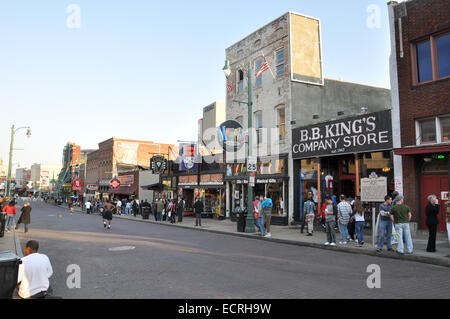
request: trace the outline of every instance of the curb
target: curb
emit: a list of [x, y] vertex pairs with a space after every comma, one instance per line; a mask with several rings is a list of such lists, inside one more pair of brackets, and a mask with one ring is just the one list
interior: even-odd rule
[[15, 251], [16, 255], [20, 258], [24, 257], [21, 245], [17, 232], [14, 229], [14, 235]]
[[[410, 261], [434, 265], [446, 267], [450, 267], [450, 257], [448, 260], [437, 258], [413, 255], [399, 255], [395, 252], [390, 253], [390, 252], [377, 253], [375, 249], [373, 250], [362, 249], [347, 247], [334, 247], [324, 246], [323, 244], [303, 242], [291, 240], [274, 238], [267, 238], [256, 236], [252, 234], [241, 233], [201, 228], [196, 228], [192, 226], [187, 226], [176, 224], [162, 223], [150, 220], [134, 219], [117, 215], [114, 215], [114, 218], [125, 220], [155, 224], [170, 227], [176, 227], [198, 231], [214, 233], [258, 240], [261, 240], [297, 246], [315, 248], [337, 252], [343, 252], [377, 257], [393, 259], [404, 261]], [[79, 212], [85, 213], [80, 210]], [[59, 207], [66, 208], [61, 206]]]

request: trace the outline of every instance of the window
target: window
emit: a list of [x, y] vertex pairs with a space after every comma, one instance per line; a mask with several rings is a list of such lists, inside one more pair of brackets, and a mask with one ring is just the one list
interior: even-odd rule
[[443, 78], [450, 77], [450, 33], [446, 33], [446, 34], [430, 36], [427, 40], [413, 44], [412, 47], [413, 56], [412, 54], [413, 64], [413, 84], [415, 84], [438, 80]]
[[[255, 76], [258, 73], [262, 66], [262, 60], [260, 59], [255, 62]], [[256, 79], [256, 85], [257, 87], [262, 86], [262, 80], [263, 74], [262, 74], [257, 78]]]
[[442, 136], [442, 142], [450, 142], [450, 117], [445, 117], [447, 118], [441, 118], [440, 121]]
[[420, 134], [421, 143], [431, 143], [436, 142], [436, 123], [435, 119], [430, 119], [428, 120], [423, 120], [419, 122]]
[[261, 144], [262, 142], [262, 111], [259, 111], [254, 113], [254, 125], [256, 132], [257, 138], [256, 140], [257, 144]]
[[282, 107], [278, 107], [276, 110], [277, 115], [276, 116], [277, 120], [278, 134], [278, 140], [280, 141], [284, 141], [285, 139], [286, 134], [285, 119], [285, 108], [284, 106]]
[[449, 33], [442, 36], [436, 38], [436, 45], [438, 61], [438, 68], [439, 78], [450, 76], [450, 33]]
[[277, 77], [281, 77], [284, 76], [285, 70], [285, 58], [284, 49], [279, 49], [281, 50], [276, 51], [276, 71]]
[[242, 93], [244, 89], [244, 74], [243, 70], [238, 70], [238, 79], [237, 84], [238, 82], [238, 87], [237, 89], [238, 93]]
[[431, 54], [430, 41], [419, 43], [416, 47], [417, 49], [417, 58], [418, 78], [418, 82], [424, 82], [433, 80], [432, 67]]

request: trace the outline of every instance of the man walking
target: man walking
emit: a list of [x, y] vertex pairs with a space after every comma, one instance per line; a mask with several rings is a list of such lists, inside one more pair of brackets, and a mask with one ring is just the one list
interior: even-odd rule
[[[307, 225], [307, 232], [308, 232], [307, 236], [312, 236], [313, 234], [313, 229], [315, 214], [316, 207], [314, 202], [313, 201], [312, 196], [312, 192], [310, 197], [309, 195], [307, 200], [304, 204], [304, 209], [303, 209], [305, 216], [305, 221]], [[303, 233], [303, 224], [302, 226], [301, 233]]]
[[304, 203], [304, 214], [302, 223], [301, 228], [301, 234], [303, 234], [305, 226], [307, 226], [306, 216], [305, 207], [306, 203], [309, 201], [313, 202], [314, 203], [313, 197], [313, 193], [312, 192], [308, 192], [307, 197]]
[[156, 220], [158, 221], [162, 221], [162, 213], [164, 209], [164, 203], [162, 199], [158, 199], [156, 210]]
[[403, 238], [406, 243], [406, 249], [408, 254], [413, 254], [413, 244], [411, 235], [409, 222], [410, 222], [412, 215], [409, 207], [404, 204], [404, 199], [402, 195], [398, 195], [395, 200], [397, 203], [391, 210], [391, 220], [393, 221], [394, 225], [398, 238], [397, 252], [402, 255], [404, 254], [404, 247]]
[[196, 219], [196, 225], [194, 226], [200, 226], [201, 228], [201, 214], [203, 213], [204, 207], [203, 203], [200, 200], [197, 196], [196, 201], [194, 204], [194, 208]]
[[333, 201], [331, 197], [327, 197], [326, 200], [327, 205], [325, 211], [326, 217], [325, 226], [326, 224], [327, 241], [324, 245], [336, 246], [336, 217], [338, 213], [338, 209], [336, 205]]
[[349, 238], [348, 229], [348, 225], [352, 211], [351, 205], [346, 201], [346, 199], [345, 195], [341, 195], [340, 198], [340, 202], [338, 205], [338, 221], [339, 229], [341, 233], [341, 240], [340, 244], [344, 244], [343, 245], [347, 244], [347, 239]]
[[391, 219], [392, 199], [388, 194], [385, 198], [385, 203], [380, 204], [379, 209], [380, 214], [379, 233], [379, 239], [377, 248], [377, 252], [381, 252], [384, 244], [385, 238], [387, 243], [386, 243], [388, 251], [392, 251], [392, 223]]
[[91, 203], [90, 201], [86, 201], [85, 205], [86, 209], [86, 213], [89, 214], [90, 214], [91, 210]]
[[[110, 201], [107, 201], [105, 205], [104, 206], [103, 220], [104, 228], [111, 229], [111, 227], [112, 215], [113, 215], [112, 211], [115, 207], [116, 206], [112, 205]], [[108, 226], [107, 224], [108, 222]]]
[[45, 298], [46, 295], [51, 292], [49, 280], [53, 273], [52, 267], [48, 257], [46, 255], [38, 253], [39, 245], [38, 241], [31, 240], [26, 243], [25, 252], [25, 257], [21, 258], [22, 263], [19, 265], [18, 280], [18, 294], [21, 299], [40, 299]]

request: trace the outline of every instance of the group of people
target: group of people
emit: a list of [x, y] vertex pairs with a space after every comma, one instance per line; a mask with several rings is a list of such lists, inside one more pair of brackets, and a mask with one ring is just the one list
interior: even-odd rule
[[[0, 212], [6, 215], [1, 217], [3, 223], [5, 223], [4, 227], [6, 232], [11, 232], [12, 228], [19, 229], [20, 224], [24, 224], [24, 231], [28, 233], [29, 227], [30, 222], [31, 224], [31, 211], [32, 209], [29, 201], [26, 201], [21, 209], [21, 214], [16, 224], [17, 207], [16, 209], [16, 199], [7, 197], [0, 197]], [[1, 226], [2, 230], [4, 229], [2, 224]]]
[[[336, 246], [336, 232], [338, 228], [341, 236], [339, 244], [345, 245], [350, 241], [355, 241], [354, 235], [356, 231], [356, 246], [361, 248], [364, 243], [364, 234], [363, 230], [365, 226], [364, 208], [359, 196], [355, 200], [347, 199], [345, 195], [339, 196], [339, 204], [333, 197], [329, 196], [325, 197], [325, 202], [322, 206], [320, 215], [316, 214], [316, 205], [314, 201], [312, 192], [309, 192], [306, 200], [303, 205], [304, 218], [301, 230], [302, 234], [304, 227], [307, 227], [308, 236], [313, 236], [314, 220], [320, 218], [320, 223], [326, 231], [327, 237], [325, 245]], [[397, 192], [393, 192], [392, 196], [386, 194], [384, 203], [379, 205], [378, 235], [377, 252], [382, 252], [385, 243], [388, 251], [393, 251], [394, 240], [398, 239], [396, 252], [400, 254], [413, 254], [414, 248], [411, 233], [410, 224], [412, 216], [411, 210], [404, 202], [404, 197]], [[428, 202], [425, 210], [426, 222], [429, 233], [429, 237], [426, 251], [431, 253], [436, 252], [436, 236], [439, 219], [440, 206], [436, 195], [429, 195]], [[446, 204], [446, 220], [450, 243], [450, 200]]]
[[271, 224], [271, 220], [273, 204], [272, 200], [266, 196], [256, 196], [253, 205], [253, 209], [255, 224], [259, 231], [258, 232], [264, 237], [272, 237], [270, 226]]

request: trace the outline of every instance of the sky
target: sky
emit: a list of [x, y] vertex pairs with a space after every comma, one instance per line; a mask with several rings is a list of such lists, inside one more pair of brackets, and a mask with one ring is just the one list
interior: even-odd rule
[[345, 81], [390, 88], [389, 71], [390, 37], [386, 0], [332, 0], [222, 1], [80, 0], [16, 0], [0, 2], [0, 154], [5, 163], [8, 158], [11, 132], [11, 126], [31, 126], [32, 137], [26, 138], [26, 130], [18, 131], [15, 136], [13, 166], [29, 167], [34, 163], [61, 164], [63, 146], [68, 142], [73, 142], [85, 149], [96, 149], [99, 143], [112, 137], [170, 143], [175, 143], [179, 140], [197, 140], [197, 121], [202, 117], [202, 109], [214, 101], [225, 101], [226, 84], [222, 69], [225, 58], [225, 49], [288, 11], [293, 11], [321, 19], [322, 27], [323, 68], [325, 77]]

